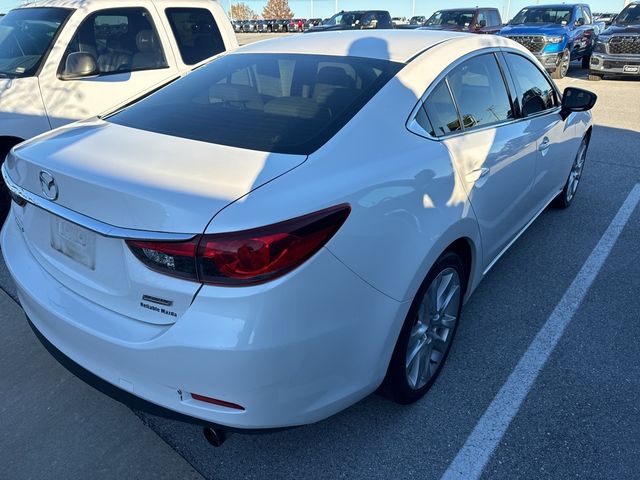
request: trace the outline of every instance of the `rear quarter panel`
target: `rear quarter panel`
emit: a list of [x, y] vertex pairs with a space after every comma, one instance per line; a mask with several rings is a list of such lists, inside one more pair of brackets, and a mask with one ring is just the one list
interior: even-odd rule
[[[455, 58], [488, 42], [513, 43], [498, 37], [464, 36], [443, 46], [434, 47], [432, 53], [426, 53], [403, 69], [397, 77], [388, 84], [328, 143], [310, 156], [306, 163], [239, 200], [218, 214], [207, 228], [208, 233], [232, 231], [273, 223], [341, 203], [349, 203], [352, 208], [351, 216], [326, 247], [353, 271], [375, 288], [399, 302], [412, 299], [431, 266], [448, 245], [459, 238], [466, 238], [472, 246], [474, 259], [481, 259], [480, 240], [476, 221], [463, 185], [453, 167], [451, 157], [445, 146], [439, 142], [420, 137], [407, 130], [406, 124], [412, 110], [432, 80]], [[480, 261], [473, 261], [470, 292], [481, 278]]]

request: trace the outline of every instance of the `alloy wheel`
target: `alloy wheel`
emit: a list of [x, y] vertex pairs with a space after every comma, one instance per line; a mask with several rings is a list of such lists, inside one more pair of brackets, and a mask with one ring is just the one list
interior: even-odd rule
[[577, 155], [572, 167], [570, 174], [566, 191], [566, 202], [570, 203], [575, 195], [580, 181], [585, 162], [586, 157], [587, 145], [583, 142]]
[[458, 272], [452, 268], [446, 268], [437, 275], [426, 290], [420, 305], [416, 321], [412, 328], [409, 338], [405, 361], [407, 381], [412, 390], [417, 390], [425, 386], [437, 372], [450, 346], [460, 310], [461, 294], [461, 282]]

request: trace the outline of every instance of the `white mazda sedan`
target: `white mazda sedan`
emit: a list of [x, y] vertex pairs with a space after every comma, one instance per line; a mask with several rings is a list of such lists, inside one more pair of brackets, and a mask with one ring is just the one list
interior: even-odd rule
[[592, 130], [593, 93], [569, 87], [562, 95], [533, 56], [520, 45], [501, 37], [440, 32], [391, 30], [323, 33], [256, 43], [228, 54], [114, 112], [48, 133], [13, 149], [1, 170], [14, 202], [1, 236], [2, 253], [17, 285], [20, 301], [37, 336], [62, 363], [89, 382], [134, 406], [219, 428], [260, 429], [293, 426], [323, 420], [382, 387], [399, 403], [415, 402], [432, 386], [450, 350], [463, 305], [494, 263], [548, 205], [570, 206], [578, 187]]

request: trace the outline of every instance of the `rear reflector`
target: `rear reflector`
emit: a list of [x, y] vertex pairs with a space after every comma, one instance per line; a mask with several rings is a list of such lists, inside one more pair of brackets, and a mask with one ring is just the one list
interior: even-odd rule
[[328, 242], [345, 221], [351, 211], [348, 204], [334, 207], [283, 222], [263, 227], [238, 232], [197, 236], [188, 242], [161, 242], [127, 241], [128, 246], [137, 258], [150, 268], [159, 272], [212, 285], [236, 286], [253, 285], [266, 282], [288, 273], [306, 261]]
[[221, 400], [193, 393], [191, 393], [191, 397], [196, 400], [224, 407], [243, 411], [246, 409], [239, 405]]

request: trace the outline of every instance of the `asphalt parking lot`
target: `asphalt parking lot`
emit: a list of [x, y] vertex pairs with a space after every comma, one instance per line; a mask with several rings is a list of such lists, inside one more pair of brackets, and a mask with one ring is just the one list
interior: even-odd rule
[[[600, 97], [594, 111], [595, 128], [581, 185], [573, 206], [565, 211], [546, 210], [489, 273], [463, 311], [463, 317], [450, 357], [438, 381], [424, 399], [411, 406], [398, 406], [378, 395], [372, 395], [342, 413], [317, 424], [265, 435], [232, 435], [222, 447], [215, 449], [206, 442], [199, 427], [133, 413], [72, 378], [37, 344], [16, 304], [0, 291], [0, 318], [7, 326], [0, 352], [0, 415], [4, 432], [0, 439], [0, 478], [159, 478], [422, 478], [473, 478], [483, 454], [487, 459], [481, 478], [637, 478], [640, 467], [640, 342], [640, 207], [632, 201], [640, 186], [640, 81], [586, 81], [586, 72], [574, 65], [559, 87], [571, 85], [592, 90]], [[532, 383], [522, 403], [516, 403], [503, 435], [488, 430], [485, 412], [499, 399], [514, 399], [498, 395], [510, 377], [536, 338], [551, 336], [549, 319], [564, 318], [566, 327], [545, 350], [533, 350], [543, 362], [539, 375], [528, 376]], [[0, 262], [0, 287], [15, 298], [15, 289]], [[471, 466], [458, 453], [473, 451]], [[269, 35], [239, 35], [241, 42]], [[582, 281], [585, 268], [593, 281]], [[486, 438], [496, 439], [494, 451]]]

